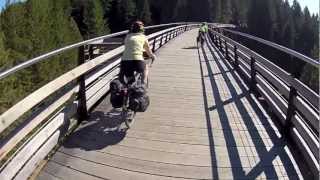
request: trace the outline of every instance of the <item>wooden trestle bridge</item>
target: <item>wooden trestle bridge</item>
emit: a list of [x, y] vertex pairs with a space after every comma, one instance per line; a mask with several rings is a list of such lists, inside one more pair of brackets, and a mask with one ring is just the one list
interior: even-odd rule
[[[158, 58], [150, 70], [150, 85], [148, 93], [152, 102], [147, 112], [138, 114], [132, 128], [125, 133], [118, 133], [113, 130], [119, 121], [119, 111], [112, 108], [109, 102], [108, 90], [110, 81], [118, 76], [120, 57], [124, 48], [121, 44], [114, 48], [103, 53], [95, 54], [105, 44], [101, 43], [104, 39], [123, 37], [128, 31], [121, 32], [90, 40], [66, 47], [33, 59], [0, 74], [1, 80], [27, 67], [71, 49], [79, 48], [79, 66], [47, 84], [34, 92], [0, 115], [0, 132], [4, 131], [18, 119], [63, 88], [73, 83], [72, 87], [55, 96], [55, 100], [40, 111], [30, 117], [27, 122], [5, 139], [1, 139], [0, 154], [2, 162], [0, 173], [0, 180], [15, 179], [81, 179], [314, 179], [319, 177], [319, 95], [313, 91], [289, 73], [280, 68], [264, 57], [235, 41], [232, 37], [239, 36], [270, 46], [319, 68], [319, 62], [276, 44], [242, 33], [232, 30], [233, 25], [210, 24], [210, 31], [203, 46], [197, 45], [198, 24], [177, 23], [148, 27], [149, 41]], [[35, 132], [31, 137], [29, 132]], [[19, 142], [24, 139], [24, 144]]]

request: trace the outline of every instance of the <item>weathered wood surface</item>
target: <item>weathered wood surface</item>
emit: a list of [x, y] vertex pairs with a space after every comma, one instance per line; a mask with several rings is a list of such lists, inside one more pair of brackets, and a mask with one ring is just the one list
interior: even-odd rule
[[240, 77], [226, 60], [222, 59], [214, 47], [208, 44], [198, 51], [195, 40], [197, 33], [195, 29], [178, 37], [160, 50], [158, 54], [158, 60], [151, 69], [149, 94], [151, 99], [151, 104], [147, 112], [138, 114], [132, 128], [126, 133], [117, 133], [113, 131], [118, 122], [117, 117], [119, 113], [115, 110], [111, 110], [108, 99], [104, 100], [92, 113], [89, 121], [82, 124], [57, 152], [40, 174], [39, 179], [175, 179], [179, 178], [192, 179], [300, 179], [304, 171], [300, 169], [287, 142], [283, 139], [262, 106], [253, 95], [248, 92], [248, 88]]

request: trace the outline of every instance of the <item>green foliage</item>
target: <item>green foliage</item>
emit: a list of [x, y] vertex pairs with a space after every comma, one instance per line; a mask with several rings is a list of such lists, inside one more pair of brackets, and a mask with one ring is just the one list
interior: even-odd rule
[[229, 0], [223, 0], [222, 6], [221, 8], [222, 12], [221, 14], [220, 21], [218, 22], [225, 23], [230, 23], [232, 16], [231, 1]]
[[109, 32], [109, 30], [105, 20], [104, 19], [104, 11], [101, 3], [100, 0], [94, 0], [86, 2], [88, 3], [88, 4], [84, 10], [84, 15], [83, 13], [84, 18], [84, 22], [87, 26], [88, 39], [101, 35], [103, 35]]
[[153, 19], [157, 24], [173, 22], [176, 22], [177, 20], [173, 18], [175, 18], [177, 13], [176, 12], [178, 7], [178, 0], [150, 0], [150, 4], [152, 13]]
[[119, 14], [121, 18], [123, 21], [123, 25], [126, 27], [130, 27], [131, 23], [135, 20], [137, 15], [136, 4], [134, 0], [121, 0], [118, 9], [119, 7]]
[[4, 41], [4, 35], [2, 31], [1, 30], [0, 28], [0, 69], [4, 69], [4, 68], [6, 65], [8, 57], [8, 53], [5, 49], [3, 39]]
[[[1, 26], [4, 36], [1, 35], [4, 43], [5, 52], [7, 52], [6, 59], [0, 68], [6, 69], [32, 58], [61, 47], [81, 40], [80, 34], [76, 25], [70, 17], [70, 10], [71, 6], [69, 1], [63, 0], [28, 0], [27, 2], [11, 4], [1, 13]], [[21, 71], [0, 81], [0, 91], [1, 95], [0, 100], [1, 104], [0, 113], [7, 109], [27, 95], [68, 70], [76, 65], [77, 61], [77, 52], [69, 52], [67, 53], [47, 60], [43, 62]]]
[[148, 25], [152, 24], [152, 20], [151, 15], [152, 15], [150, 9], [149, 0], [137, 0], [137, 17], [138, 19], [143, 21], [146, 25]]
[[211, 0], [210, 2], [211, 8], [209, 9], [213, 9], [210, 11], [212, 12], [211, 15], [211, 19], [215, 22], [220, 22], [222, 16], [221, 3], [222, 3], [221, 0]]
[[[53, 0], [26, 0], [8, 4], [6, 8], [0, 14], [0, 70], [6, 69], [21, 63], [26, 60], [72, 43], [106, 34], [111, 31], [115, 32], [128, 29], [133, 21], [140, 19], [148, 25], [181, 21], [211, 21], [225, 23], [232, 23], [240, 26], [242, 30], [265, 39], [270, 40], [296, 50], [310, 57], [319, 58], [319, 15], [311, 15], [308, 9], [302, 9], [297, 0], [290, 6], [288, 0], [202, 0], [200, 4], [198, 0]], [[0, 82], [0, 104], [0, 113], [34, 90], [77, 65], [77, 52], [72, 51], [52, 58], [33, 66], [5, 79]], [[255, 44], [251, 44], [253, 49], [271, 59], [278, 65], [290, 72], [298, 71], [304, 81], [314, 88], [319, 86], [317, 70], [307, 67], [303, 68], [304, 63], [275, 51]]]
[[112, 2], [112, 9], [110, 13], [110, 19], [111, 29], [114, 33], [115, 32], [128, 29], [133, 21], [137, 19], [137, 5], [135, 0], [116, 0]]
[[273, 31], [272, 30], [274, 26], [273, 22], [272, 13], [271, 9], [273, 8], [271, 2], [273, 1], [267, 1], [264, 0], [260, 1], [251, 1], [248, 12], [248, 29], [251, 35], [252, 34], [261, 37], [265, 39], [271, 40], [273, 35]]
[[72, 2], [73, 10], [72, 15], [75, 20], [80, 31], [84, 39], [89, 39], [109, 33], [110, 30], [108, 24], [108, 19], [105, 14], [108, 14], [110, 10], [111, 2], [110, 0], [100, 1], [102, 0], [73, 0]]

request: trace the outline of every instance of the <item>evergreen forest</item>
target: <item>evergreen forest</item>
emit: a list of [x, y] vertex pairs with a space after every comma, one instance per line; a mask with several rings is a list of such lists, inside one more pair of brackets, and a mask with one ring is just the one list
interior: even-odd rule
[[[132, 21], [139, 19], [148, 25], [176, 22], [208, 22], [229, 23], [237, 25], [239, 30], [277, 43], [295, 50], [314, 59], [319, 59], [319, 14], [311, 14], [308, 9], [300, 6], [297, 0], [293, 0], [293, 4], [289, 4], [288, 0], [26, 0], [22, 1], [12, 0], [7, 0], [6, 5], [1, 11], [0, 18], [0, 71], [5, 70], [29, 59], [76, 42], [127, 29]], [[77, 51], [71, 51], [33, 66], [0, 81], [0, 114], [28, 94], [77, 65]], [[270, 50], [266, 50], [263, 55], [272, 57], [274, 63], [289, 71], [299, 72], [297, 76], [317, 92], [319, 88], [319, 71], [294, 59]], [[250, 42], [246, 43], [260, 53], [262, 51], [262, 47]]]

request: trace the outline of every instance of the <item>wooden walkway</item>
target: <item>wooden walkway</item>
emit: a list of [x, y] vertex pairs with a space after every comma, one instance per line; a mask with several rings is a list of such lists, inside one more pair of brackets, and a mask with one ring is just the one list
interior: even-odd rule
[[112, 131], [117, 123], [117, 110], [112, 110], [107, 99], [102, 102], [91, 115], [91, 120], [85, 123], [78, 128], [52, 158], [37, 179], [122, 179], [242, 179], [301, 179], [302, 175], [289, 147], [280, 135], [272, 121], [256, 98], [248, 92], [248, 88], [241, 78], [211, 45], [206, 45], [198, 50], [195, 41], [198, 30], [193, 30], [178, 37], [161, 49], [158, 53], [158, 60], [151, 69], [149, 94], [151, 98], [151, 104], [147, 112], [138, 114], [132, 128], [125, 134], [116, 133]]

